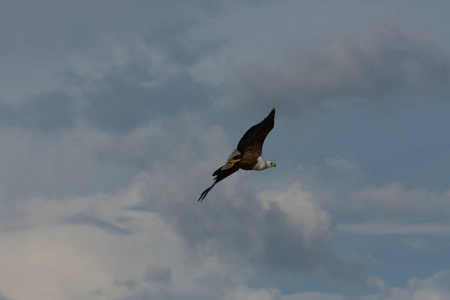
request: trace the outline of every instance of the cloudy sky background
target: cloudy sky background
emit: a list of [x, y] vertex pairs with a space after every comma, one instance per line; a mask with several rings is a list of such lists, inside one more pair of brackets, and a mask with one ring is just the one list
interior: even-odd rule
[[[88, 299], [97, 300], [185, 299], [314, 300], [448, 299], [450, 274], [450, 117], [449, 89], [450, 71], [449, 4], [439, 1], [216, 1], [5, 1], [0, 14], [0, 300]], [[195, 202], [201, 192], [212, 183], [211, 173], [224, 162], [245, 130], [265, 117], [276, 106], [276, 126], [265, 141], [264, 156], [278, 166], [263, 172], [239, 172], [216, 186], [202, 204]]]

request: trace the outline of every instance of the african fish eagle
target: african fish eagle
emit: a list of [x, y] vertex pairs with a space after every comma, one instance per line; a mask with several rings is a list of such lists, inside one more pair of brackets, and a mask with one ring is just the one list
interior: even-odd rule
[[220, 181], [234, 173], [240, 169], [247, 170], [255, 170], [260, 171], [272, 167], [276, 167], [276, 165], [272, 162], [264, 160], [262, 156], [262, 149], [264, 141], [269, 132], [274, 128], [275, 107], [273, 108], [269, 115], [261, 122], [251, 127], [243, 136], [238, 143], [237, 148], [231, 154], [223, 166], [222, 166], [213, 173], [213, 176], [216, 176], [212, 185], [204, 191], [201, 194], [198, 200], [199, 202], [203, 201], [210, 190]]

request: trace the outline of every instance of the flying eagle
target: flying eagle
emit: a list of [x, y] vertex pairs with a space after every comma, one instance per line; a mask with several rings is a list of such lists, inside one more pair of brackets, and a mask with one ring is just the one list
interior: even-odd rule
[[262, 149], [264, 141], [269, 132], [273, 129], [274, 125], [275, 108], [273, 108], [269, 115], [260, 123], [253, 126], [245, 133], [239, 142], [236, 148], [231, 154], [224, 165], [218, 169], [212, 175], [216, 176], [212, 185], [204, 191], [201, 194], [198, 200], [199, 202], [203, 201], [210, 190], [219, 182], [240, 169], [247, 170], [255, 170], [260, 171], [272, 167], [276, 167], [276, 165], [272, 162], [264, 160], [262, 156]]

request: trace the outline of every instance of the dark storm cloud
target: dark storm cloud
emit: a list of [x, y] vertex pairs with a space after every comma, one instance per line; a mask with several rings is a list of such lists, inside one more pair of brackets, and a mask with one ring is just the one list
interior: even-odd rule
[[237, 69], [234, 83], [236, 87], [234, 102], [239, 108], [243, 104], [270, 103], [291, 107], [320, 106], [327, 102], [358, 98], [373, 100], [401, 94], [432, 94], [447, 93], [450, 80], [450, 60], [448, 55], [440, 49], [435, 41], [409, 35], [397, 28], [389, 27], [381, 33], [372, 33], [360, 39], [337, 37], [332, 41], [315, 42], [311, 45], [293, 46], [283, 61], [277, 65], [266, 62], [248, 65]]

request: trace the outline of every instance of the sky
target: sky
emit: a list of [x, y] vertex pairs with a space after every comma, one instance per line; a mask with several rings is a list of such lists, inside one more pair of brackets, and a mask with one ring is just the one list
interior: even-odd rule
[[[195, 1], [87, 1], [26, 0], [3, 2], [0, 18], [0, 300], [154, 300], [441, 300], [450, 298], [450, 133], [450, 39], [448, 33], [450, 4], [444, 1]], [[196, 201], [202, 191], [213, 183], [211, 174], [224, 163], [247, 128], [261, 121], [275, 107], [275, 126], [264, 143], [264, 158], [278, 165], [262, 172], [240, 171], [216, 185], [202, 204]]]

